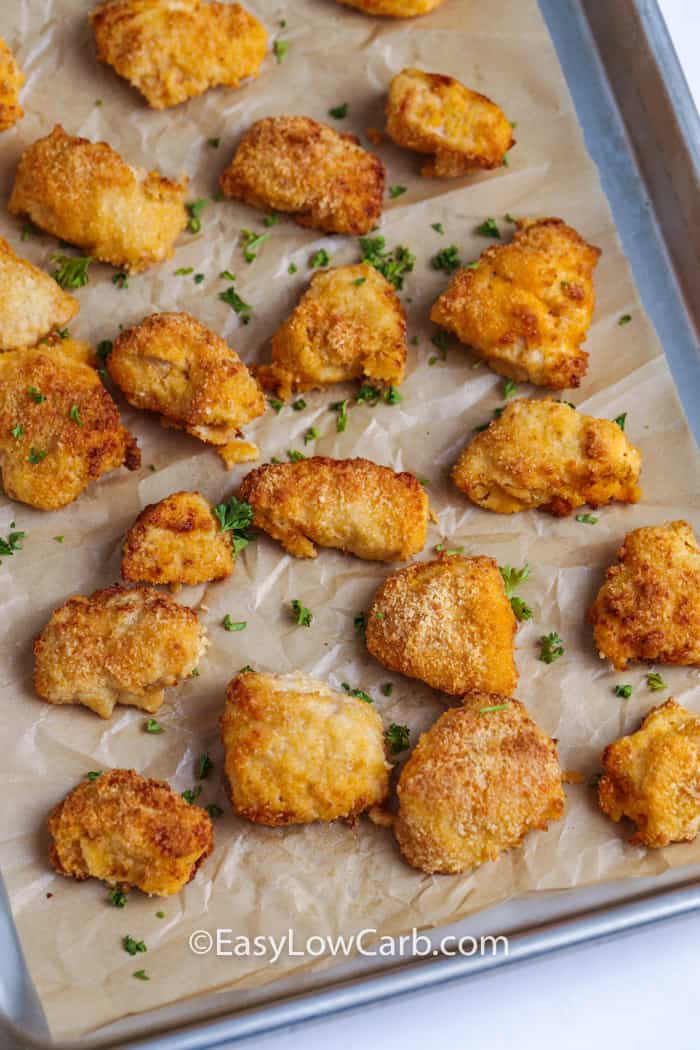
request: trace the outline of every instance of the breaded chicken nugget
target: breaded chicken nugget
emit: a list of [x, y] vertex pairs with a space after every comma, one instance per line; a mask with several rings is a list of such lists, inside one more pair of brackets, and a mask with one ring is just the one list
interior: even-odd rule
[[163, 702], [165, 688], [177, 685], [180, 679], [191, 675], [207, 647], [206, 631], [193, 610], [179, 604], [166, 593], [147, 587], [126, 588], [116, 585], [89, 596], [76, 595], [56, 610], [34, 643], [34, 686], [39, 697], [55, 704], [83, 704], [107, 720], [117, 703], [132, 705], [148, 712], [156, 712]]
[[517, 673], [514, 660], [514, 637], [517, 625], [497, 563], [490, 557], [445, 556], [433, 561], [413, 564], [388, 576], [375, 593], [367, 614], [366, 641], [369, 652], [387, 668], [420, 680], [432, 687], [456, 696], [473, 691], [497, 692], [509, 696], [517, 685]]
[[402, 771], [397, 788], [399, 809], [394, 828], [402, 853], [409, 864], [429, 873], [455, 874], [496, 859], [503, 850], [518, 846], [532, 829], [546, 830], [549, 821], [560, 819], [565, 809], [562, 779], [554, 742], [538, 728], [520, 701], [491, 693], [476, 693], [465, 697], [463, 707], [449, 709], [423, 734]]
[[379, 158], [361, 148], [355, 135], [338, 132], [324, 124], [303, 116], [267, 117], [256, 122], [243, 137], [231, 162], [220, 178], [221, 189], [228, 196], [241, 199], [258, 208], [291, 213], [298, 224], [331, 233], [365, 234], [375, 226], [381, 215], [385, 177], [384, 167]]
[[220, 722], [225, 754], [225, 771], [235, 812], [256, 823], [277, 826], [343, 819], [351, 820], [387, 797], [390, 767], [385, 758], [382, 719], [370, 704], [351, 695], [335, 692], [324, 683], [299, 672], [277, 675], [250, 672], [239, 675], [228, 684], [226, 705]]
[[339, 2], [370, 14], [400, 18], [414, 17], [426, 14], [440, 6], [443, 0], [339, 0]]
[[255, 374], [264, 385], [277, 390], [285, 398], [294, 390], [309, 390], [363, 377], [389, 384], [400, 384], [404, 376], [407, 349], [405, 312], [393, 286], [373, 267], [367, 264], [358, 264], [321, 271], [313, 276], [309, 287], [296, 308], [272, 338], [272, 365], [260, 367]]
[[4, 489], [9, 497], [43, 510], [56, 510], [75, 500], [92, 481], [124, 464], [131, 470], [140, 466], [140, 455], [135, 439], [121, 424], [117, 407], [93, 368], [84, 362], [90, 348], [73, 340], [54, 337], [40, 347], [10, 351], [0, 355], [0, 472]]
[[693, 841], [700, 828], [700, 719], [671, 698], [647, 714], [639, 730], [608, 745], [602, 755], [603, 775], [598, 784], [598, 799], [602, 811], [617, 823], [625, 816], [638, 826], [630, 842], [651, 847], [661, 847], [673, 842]]
[[55, 280], [26, 260], [16, 255], [8, 242], [0, 236], [0, 349], [7, 350], [33, 346], [54, 329], [65, 326], [78, 312], [79, 305], [76, 299], [62, 290]]
[[477, 434], [463, 451], [452, 471], [453, 482], [472, 501], [485, 509], [504, 514], [538, 508], [558, 516], [565, 516], [586, 503], [598, 507], [616, 500], [633, 504], [640, 499], [641, 491], [637, 483], [641, 466], [640, 451], [628, 441], [623, 431], [615, 422], [584, 415], [565, 402], [521, 398], [509, 403], [499, 417], [493, 420], [486, 430]]
[[262, 414], [266, 408], [262, 391], [234, 350], [207, 327], [186, 313], [158, 313], [149, 316], [136, 326], [120, 333], [107, 360], [108, 373], [134, 407], [159, 413], [164, 423], [177, 427], [206, 443], [223, 447], [234, 443], [241, 426]]
[[631, 659], [688, 666], [700, 664], [700, 549], [690, 526], [683, 520], [664, 525], [639, 528], [628, 534], [618, 552], [619, 563], [607, 569], [606, 578], [588, 614], [589, 621], [593, 626], [594, 639], [601, 658], [607, 657], [616, 669], [623, 670]]
[[12, 52], [0, 36], [0, 132], [11, 128], [23, 115], [23, 110], [19, 102], [19, 91], [24, 82], [24, 76]]
[[511, 125], [500, 108], [486, 96], [471, 90], [450, 76], [428, 73], [408, 67], [393, 78], [390, 85], [387, 109], [387, 134], [397, 145], [435, 157], [420, 169], [423, 176], [455, 177], [477, 169], [491, 169], [503, 165], [505, 154], [515, 144]]
[[560, 219], [522, 220], [511, 244], [491, 247], [482, 254], [476, 267], [459, 270], [433, 307], [430, 315], [433, 322], [454, 333], [496, 372], [518, 381], [526, 381], [556, 389], [578, 386], [587, 369], [588, 354], [581, 348], [593, 315], [594, 303], [593, 273], [601, 250], [588, 244]]
[[425, 542], [429, 507], [427, 497], [421, 484], [409, 473], [400, 473], [362, 458], [339, 460], [326, 457], [314, 457], [296, 462], [264, 465], [250, 472], [244, 479], [238, 495], [254, 508], [253, 525], [265, 531], [280, 542], [288, 553], [300, 558], [316, 558], [317, 551], [314, 545], [336, 548], [367, 560], [386, 561], [405, 560], [421, 550]]
[[219, 85], [237, 89], [243, 79], [256, 76], [267, 51], [267, 34], [262, 24], [238, 4], [208, 3], [197, 0], [108, 0], [96, 7], [89, 17], [96, 41], [98, 57], [139, 90], [152, 108], [160, 109], [175, 105]]
[[116, 769], [102, 772], [98, 777], [84, 781], [69, 793], [53, 810], [48, 820], [51, 864], [58, 873], [81, 880], [94, 877], [125, 890], [135, 887], [148, 894], [166, 897], [179, 892], [194, 876], [201, 863], [212, 852], [214, 841], [211, 819], [203, 808], [189, 804], [164, 781], [144, 778], [133, 770]]
[[171, 181], [155, 171], [147, 172], [130, 166], [105, 142], [96, 143], [68, 134], [57, 124], [51, 133], [27, 148], [20, 159], [8, 208], [12, 214], [27, 214], [36, 225], [61, 239], [84, 248], [90, 256], [132, 272], [140, 271], [171, 256], [175, 240], [188, 222], [184, 202], [187, 180]]
[[124, 580], [161, 584], [182, 584], [193, 585], [226, 578], [232, 574], [234, 562], [230, 533], [222, 531], [209, 503], [199, 492], [177, 492], [158, 502], [147, 506], [137, 518], [127, 535], [124, 543], [121, 569]]

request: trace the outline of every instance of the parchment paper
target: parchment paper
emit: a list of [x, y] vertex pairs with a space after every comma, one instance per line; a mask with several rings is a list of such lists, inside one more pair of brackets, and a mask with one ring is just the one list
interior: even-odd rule
[[[341, 457], [359, 454], [425, 478], [439, 525], [431, 525], [424, 559], [440, 541], [533, 570], [521, 592], [535, 613], [517, 634], [518, 694], [545, 731], [558, 738], [562, 768], [594, 774], [604, 744], [637, 726], [648, 709], [670, 694], [700, 712], [698, 671], [663, 668], [668, 691], [649, 693], [641, 666], [615, 676], [595, 654], [584, 614], [626, 531], [681, 517], [700, 527], [698, 458], [657, 339], [640, 306], [595, 170], [587, 156], [561, 72], [534, 0], [450, 0], [425, 19], [396, 23], [369, 18], [328, 0], [249, 0], [247, 6], [291, 46], [281, 66], [269, 55], [258, 80], [236, 92], [219, 89], [170, 111], [151, 112], [129, 86], [96, 62], [82, 0], [7, 0], [0, 13], [0, 32], [17, 52], [28, 79], [22, 97], [27, 116], [0, 142], [0, 188], [6, 200], [20, 151], [60, 120], [69, 132], [109, 141], [128, 161], [191, 177], [189, 199], [211, 197], [241, 133], [258, 117], [283, 113], [306, 114], [333, 123], [326, 110], [348, 101], [350, 114], [336, 126], [363, 135], [368, 127], [381, 128], [388, 79], [407, 64], [454, 75], [497, 100], [518, 127], [509, 166], [495, 173], [454, 180], [424, 180], [418, 174], [421, 158], [385, 142], [378, 148], [393, 184], [409, 188], [388, 205], [380, 228], [389, 245], [408, 245], [418, 258], [403, 292], [413, 345], [400, 406], [352, 407], [347, 432], [338, 435], [329, 403], [354, 394], [351, 386], [305, 395], [306, 410], [270, 412], [246, 430], [268, 458], [303, 448], [302, 436], [314, 424], [323, 436], [304, 451]], [[369, 691], [385, 720], [410, 724], [412, 740], [445, 709], [444, 698], [417, 683], [388, 673], [369, 657], [352, 624], [389, 568], [322, 550], [316, 562], [296, 561], [265, 536], [244, 551], [229, 581], [178, 596], [201, 609], [213, 642], [198, 677], [169, 693], [158, 717], [167, 729], [160, 737], [144, 733], [142, 712], [118, 707], [109, 723], [80, 708], [51, 707], [31, 691], [31, 642], [56, 605], [118, 580], [121, 536], [142, 507], [176, 490], [198, 488], [215, 502], [229, 495], [248, 468], [226, 472], [215, 451], [122, 405], [124, 418], [144, 449], [140, 473], [114, 472], [61, 512], [46, 514], [2, 500], [0, 534], [15, 526], [28, 534], [23, 549], [0, 567], [4, 744], [0, 772], [4, 814], [0, 858], [27, 961], [56, 1037], [83, 1033], [123, 1016], [215, 988], [266, 983], [310, 961], [193, 957], [186, 944], [192, 929], [230, 927], [240, 934], [339, 934], [371, 925], [388, 934], [444, 923], [514, 894], [652, 873], [700, 859], [700, 842], [650, 852], [627, 845], [630, 827], [613, 825], [598, 812], [590, 786], [569, 785], [566, 817], [516, 850], [463, 877], [430, 877], [409, 869], [401, 859], [391, 833], [362, 819], [353, 830], [342, 824], [270, 831], [234, 818], [221, 785], [222, 757], [217, 728], [226, 682], [244, 665], [277, 672], [300, 668], [338, 686], [343, 680]], [[428, 309], [447, 280], [428, 265], [431, 255], [454, 242], [467, 261], [491, 244], [473, 232], [485, 217], [506, 214], [563, 217], [604, 252], [596, 276], [598, 303], [588, 342], [590, 373], [571, 398], [583, 411], [610, 418], [626, 411], [628, 436], [642, 449], [644, 498], [637, 506], [604, 508], [595, 527], [532, 513], [503, 517], [474, 508], [448, 483], [447, 472], [462, 445], [501, 402], [503, 382], [451, 340], [446, 363], [427, 366], [433, 352]], [[109, 267], [94, 265], [70, 334], [97, 342], [155, 310], [186, 309], [224, 336], [249, 363], [269, 359], [268, 339], [307, 285], [309, 256], [324, 246], [336, 265], [359, 258], [354, 239], [318, 236], [281, 218], [252, 265], [245, 265], [237, 240], [243, 226], [263, 233], [262, 214], [227, 200], [207, 206], [199, 235], [183, 234], [171, 261], [114, 288]], [[124, 911], [109, 906], [99, 882], [78, 883], [53, 875], [47, 857], [46, 817], [54, 804], [92, 769], [126, 766], [168, 780], [180, 791], [193, 786], [195, 757], [206, 749], [216, 764], [199, 801], [222, 805], [214, 854], [181, 895], [163, 902], [133, 892]], [[0, 230], [23, 255], [46, 267], [56, 241], [41, 234], [20, 243], [21, 222], [1, 212]], [[224, 268], [237, 274], [237, 290], [254, 309], [247, 328], [218, 297]], [[567, 654], [551, 667], [537, 660], [537, 637], [555, 629], [564, 639]], [[295, 627], [287, 612], [296, 597], [315, 613], [311, 629]], [[125, 932], [147, 941], [148, 955], [130, 958], [119, 944]], [[219, 624], [226, 613], [249, 624], [242, 633], [226, 633]], [[612, 695], [619, 680], [635, 685], [628, 702]], [[173, 272], [189, 265], [206, 276], [201, 284]], [[132, 979], [137, 967], [146, 967], [150, 983]], [[396, 685], [390, 699], [378, 689], [388, 679]]]

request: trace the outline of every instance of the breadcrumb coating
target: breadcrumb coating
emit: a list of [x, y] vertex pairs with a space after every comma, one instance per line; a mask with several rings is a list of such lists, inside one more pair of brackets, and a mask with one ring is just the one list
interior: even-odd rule
[[595, 644], [601, 657], [609, 659], [616, 669], [623, 670], [630, 660], [637, 660], [691, 666], [700, 664], [700, 549], [690, 526], [685, 521], [677, 521], [661, 526], [642, 527], [628, 534], [618, 552], [618, 564], [607, 568], [606, 578], [588, 614], [589, 621], [593, 626]]
[[338, 2], [373, 15], [401, 18], [415, 17], [426, 14], [443, 4], [443, 0], [340, 0]]
[[77, 314], [79, 307], [77, 300], [60, 288], [56, 281], [27, 260], [18, 256], [7, 241], [0, 237], [0, 350], [9, 350], [34, 346], [56, 328], [62, 328]]
[[19, 102], [19, 92], [24, 82], [24, 76], [12, 52], [0, 36], [0, 132], [12, 128], [23, 115], [23, 109]]
[[560, 219], [521, 220], [511, 243], [492, 247], [483, 252], [476, 267], [459, 270], [431, 310], [431, 321], [454, 333], [496, 372], [520, 382], [526, 381], [556, 389], [579, 386], [587, 369], [588, 355], [581, 347], [591, 322], [594, 306], [593, 272], [601, 251], [587, 243]]

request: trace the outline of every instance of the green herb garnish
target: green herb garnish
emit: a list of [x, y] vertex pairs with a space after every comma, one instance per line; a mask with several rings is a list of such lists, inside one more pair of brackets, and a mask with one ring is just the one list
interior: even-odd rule
[[52, 275], [55, 281], [63, 288], [79, 288], [85, 286], [89, 279], [89, 267], [92, 261], [92, 257], [85, 257], [69, 256], [55, 251], [50, 257], [52, 263], [56, 265], [56, 269]]
[[562, 640], [556, 631], [540, 638], [540, 652], [539, 659], [545, 663], [550, 664], [554, 662], [564, 654], [565, 650]]
[[291, 601], [291, 609], [297, 625], [306, 627], [310, 627], [313, 620], [313, 615], [309, 609], [302, 604], [300, 600], [296, 599]]
[[397, 754], [408, 748], [410, 731], [408, 726], [395, 723], [391, 723], [385, 733], [385, 737], [389, 750], [391, 754]]

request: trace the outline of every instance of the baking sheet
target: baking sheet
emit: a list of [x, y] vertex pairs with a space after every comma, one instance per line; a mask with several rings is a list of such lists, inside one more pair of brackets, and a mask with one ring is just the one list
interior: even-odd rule
[[[191, 176], [191, 198], [210, 196], [238, 137], [252, 119], [281, 111], [326, 118], [327, 108], [349, 101], [348, 131], [381, 126], [386, 82], [407, 63], [452, 74], [495, 98], [518, 125], [508, 169], [450, 183], [419, 179], [419, 158], [386, 144], [379, 148], [394, 183], [409, 191], [388, 205], [381, 233], [415, 251], [418, 263], [404, 290], [413, 346], [401, 406], [353, 407], [347, 432], [337, 436], [328, 403], [353, 394], [351, 386], [306, 395], [306, 411], [271, 413], [246, 430], [268, 458], [298, 447], [311, 424], [323, 432], [313, 451], [340, 456], [361, 454], [429, 479], [428, 490], [440, 524], [432, 527], [423, 557], [441, 540], [515, 564], [528, 559], [534, 574], [522, 591], [536, 615], [517, 632], [518, 693], [545, 730], [558, 737], [563, 767], [593, 773], [602, 747], [669, 693], [648, 693], [642, 667], [616, 677], [596, 658], [583, 617], [606, 565], [628, 529], [683, 516], [697, 527], [697, 457], [656, 338], [642, 313], [593, 167], [586, 157], [557, 61], [534, 1], [493, 3], [488, 15], [456, 0], [419, 22], [386, 25], [322, 0], [248, 6], [291, 46], [281, 67], [269, 58], [259, 80], [237, 93], [216, 91], [166, 114], [147, 112], [131, 89], [94, 62], [82, 4], [61, 0], [42, 13], [26, 2], [0, 14], [0, 31], [18, 51], [29, 82], [22, 98], [28, 114], [16, 130], [3, 136], [0, 181], [6, 193], [21, 149], [61, 118], [68, 131], [108, 139], [128, 160]], [[335, 934], [373, 925], [384, 933], [448, 922], [511, 894], [655, 872], [700, 859], [700, 848], [692, 844], [646, 854], [597, 812], [590, 788], [570, 785], [566, 820], [470, 876], [426, 877], [403, 865], [390, 833], [369, 825], [258, 830], [230, 815], [219, 781], [222, 762], [216, 727], [226, 681], [244, 663], [276, 672], [299, 667], [337, 685], [346, 680], [371, 692], [385, 719], [411, 724], [413, 740], [445, 707], [431, 690], [387, 673], [367, 657], [351, 623], [388, 570], [323, 551], [315, 563], [295, 562], [264, 537], [245, 551], [230, 581], [179, 596], [191, 604], [204, 603], [213, 644], [197, 678], [170, 695], [159, 715], [168, 732], [147, 737], [139, 712], [119, 708], [108, 725], [86, 711], [48, 708], [31, 696], [31, 640], [57, 603], [118, 579], [120, 537], [142, 506], [180, 488], [197, 487], [215, 501], [230, 493], [246, 468], [226, 474], [215, 453], [135, 412], [124, 411], [145, 452], [141, 474], [107, 477], [71, 507], [50, 516], [8, 503], [0, 512], [2, 535], [13, 520], [28, 533], [24, 551], [0, 567], [5, 607], [2, 679], [6, 726], [14, 747], [0, 771], [7, 812], [0, 857], [25, 953], [55, 1036], [75, 1035], [123, 1015], [211, 989], [270, 981], [310, 960], [281, 960], [273, 967], [256, 960], [191, 956], [186, 943], [191, 930], [221, 926], [246, 934]], [[643, 451], [645, 500], [634, 508], [607, 507], [595, 527], [530, 514], [504, 519], [470, 507], [447, 483], [446, 473], [461, 445], [501, 401], [502, 382], [451, 340], [447, 363], [428, 368], [433, 328], [424, 320], [445, 279], [428, 267], [431, 254], [453, 242], [469, 260], [490, 244], [472, 233], [479, 221], [505, 215], [561, 215], [605, 252], [597, 273], [598, 307], [587, 345], [592, 357], [589, 376], [571, 399], [586, 411], [611, 417], [627, 411], [629, 436]], [[125, 765], [168, 779], [180, 790], [194, 785], [194, 758], [206, 748], [217, 764], [201, 798], [228, 809], [216, 823], [217, 849], [193, 884], [165, 904], [132, 895], [125, 911], [108, 908], [100, 885], [74, 883], [53, 876], [46, 863], [45, 815], [88, 769]], [[111, 286], [111, 269], [95, 266], [70, 333], [97, 341], [155, 309], [187, 309], [221, 333], [251, 362], [267, 359], [266, 340], [306, 286], [309, 256], [324, 246], [337, 264], [358, 258], [354, 240], [323, 237], [280, 221], [252, 266], [245, 266], [236, 242], [241, 227], [263, 230], [258, 213], [227, 201], [208, 205], [199, 236], [183, 235], [173, 262], [131, 280], [125, 292]], [[225, 267], [238, 275], [238, 292], [255, 308], [251, 324], [244, 328], [215, 294], [227, 286], [216, 277]], [[663, 669], [671, 691], [692, 709], [700, 710], [696, 670]], [[134, 962], [119, 946], [126, 932], [146, 940], [149, 984], [133, 981]], [[568, 647], [565, 657], [548, 668], [537, 660], [536, 639], [557, 629]], [[293, 627], [285, 610], [296, 596], [316, 614], [311, 631]], [[44, 264], [56, 243], [41, 235], [20, 246], [33, 261]], [[224, 614], [249, 621], [247, 631], [232, 636], [219, 627]], [[0, 230], [18, 248], [21, 223], [2, 216]], [[631, 701], [619, 702], [611, 687], [621, 679], [636, 685]], [[188, 265], [207, 275], [200, 286], [173, 271]], [[396, 684], [390, 701], [377, 688], [389, 679]], [[206, 144], [213, 135], [222, 139], [218, 152]], [[625, 312], [634, 319], [622, 329], [616, 323]], [[444, 239], [429, 227], [440, 220]]]

